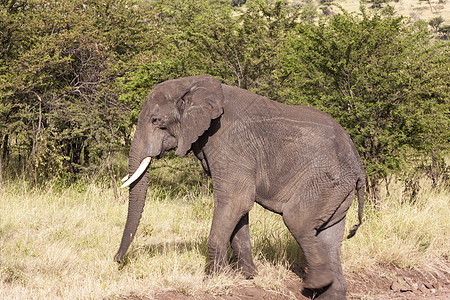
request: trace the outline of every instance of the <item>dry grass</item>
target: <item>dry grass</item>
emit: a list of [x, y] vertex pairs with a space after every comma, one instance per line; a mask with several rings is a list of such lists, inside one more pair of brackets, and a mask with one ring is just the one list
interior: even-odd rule
[[[448, 190], [435, 190], [427, 180], [420, 180], [421, 190], [414, 202], [404, 199], [402, 182], [391, 183], [391, 196], [383, 195], [383, 206], [379, 212], [369, 207], [366, 211], [366, 221], [355, 237], [344, 242], [343, 249], [343, 258], [346, 271], [355, 271], [359, 269], [369, 269], [378, 265], [390, 265], [402, 268], [421, 268], [430, 269], [436, 268], [450, 272], [450, 267], [448, 259], [450, 252], [450, 194]], [[356, 220], [356, 211], [352, 210], [349, 214], [349, 225]]]
[[[92, 184], [81, 188], [71, 188], [61, 192], [51, 187], [32, 189], [21, 183], [9, 183], [0, 190], [0, 299], [38, 299], [113, 298], [130, 295], [150, 296], [157, 290], [174, 290], [193, 295], [205, 292], [216, 294], [226, 294], [243, 282], [241, 276], [232, 272], [205, 279], [207, 248], [206, 243], [212, 215], [212, 200], [210, 195], [202, 196], [196, 190], [194, 194], [180, 193], [174, 197], [153, 187], [149, 191], [149, 197], [137, 235], [130, 249], [126, 265], [120, 268], [112, 259], [118, 247], [126, 217], [126, 202], [116, 203], [111, 188]], [[450, 213], [449, 206], [450, 199], [448, 191], [437, 191], [425, 186], [415, 204], [400, 203], [402, 189], [399, 183], [392, 189], [392, 195], [384, 198], [384, 206], [381, 211], [367, 210], [366, 221], [354, 238], [343, 243], [343, 260], [346, 273], [367, 270], [381, 263], [407, 268], [437, 268], [449, 270], [447, 258], [449, 254]], [[285, 279], [292, 275], [290, 269], [302, 267], [303, 261], [300, 250], [279, 217], [255, 205], [250, 216], [254, 257], [260, 273], [253, 281], [255, 285], [268, 290], [281, 290]], [[347, 226], [352, 226], [356, 221], [356, 212], [353, 206]]]
[[[401, 15], [410, 18], [414, 21], [428, 21], [437, 17], [442, 17], [444, 21], [443, 25], [450, 25], [450, 5], [449, 0], [432, 0], [428, 1], [412, 0], [397, 0], [395, 1], [387, 1], [388, 4], [393, 7], [397, 15]], [[330, 3], [339, 5], [348, 11], [359, 13], [360, 9], [361, 1], [351, 0], [335, 0]], [[303, 5], [311, 5], [315, 7], [323, 7], [330, 2], [315, 0], [317, 1], [305, 0], [290, 0], [287, 2], [296, 3]], [[372, 5], [372, 1], [367, 1], [366, 6], [369, 7]], [[339, 9], [332, 7], [330, 8], [335, 12], [339, 12]], [[324, 2], [324, 4], [320, 3]]]

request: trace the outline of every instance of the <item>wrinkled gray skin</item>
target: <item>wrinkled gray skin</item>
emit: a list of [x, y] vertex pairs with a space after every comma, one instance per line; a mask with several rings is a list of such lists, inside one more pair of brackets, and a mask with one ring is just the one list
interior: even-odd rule
[[[251, 256], [248, 213], [255, 202], [272, 211], [282, 215], [285, 223], [301, 247], [308, 265], [307, 277], [304, 282], [304, 288], [315, 290], [326, 287], [320, 295], [319, 299], [345, 299], [346, 285], [341, 266], [340, 255], [346, 215], [357, 190], [360, 224], [363, 204], [365, 179], [362, 163], [353, 143], [342, 127], [327, 114], [313, 108], [280, 104], [242, 89], [222, 84], [215, 78], [208, 76], [194, 76], [164, 82], [156, 86], [149, 95], [140, 114], [129, 156], [129, 174], [133, 174], [143, 159], [148, 156], [161, 158], [168, 150], [176, 148], [176, 154], [182, 156], [192, 149], [212, 179], [214, 190], [214, 212], [208, 244], [208, 248], [212, 271], [219, 270], [228, 264], [227, 249], [229, 241], [237, 260], [237, 266], [246, 277], [250, 278], [257, 272]], [[128, 215], [120, 247], [115, 257], [118, 262], [122, 260], [136, 232], [144, 206], [148, 181], [147, 171], [130, 188]]]

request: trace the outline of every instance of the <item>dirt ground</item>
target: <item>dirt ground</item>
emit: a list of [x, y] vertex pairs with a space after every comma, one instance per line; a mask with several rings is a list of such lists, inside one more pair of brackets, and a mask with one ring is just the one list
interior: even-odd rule
[[[348, 290], [347, 295], [348, 299], [384, 300], [391, 299], [424, 300], [450, 300], [450, 274], [443, 271], [430, 271], [408, 270], [398, 269], [397, 268], [381, 268], [370, 273], [356, 274], [347, 274]], [[245, 281], [241, 286], [234, 288], [230, 294], [224, 295], [218, 295], [204, 294], [193, 296], [189, 296], [179, 292], [171, 291], [161, 291], [156, 293], [152, 298], [140, 299], [139, 300], [146, 300], [152, 299], [161, 300], [239, 300], [262, 299], [268, 300], [307, 299], [312, 299], [309, 297], [305, 297], [302, 293], [302, 285], [301, 280], [293, 272], [291, 278], [286, 281], [284, 290], [278, 291], [267, 291], [255, 286], [251, 280]], [[138, 300], [137, 298], [131, 298], [131, 300]]]

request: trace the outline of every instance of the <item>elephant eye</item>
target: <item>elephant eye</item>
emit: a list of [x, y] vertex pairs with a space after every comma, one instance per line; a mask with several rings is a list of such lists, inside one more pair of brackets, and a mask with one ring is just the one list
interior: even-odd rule
[[156, 117], [152, 117], [151, 120], [152, 124], [160, 129], [164, 130], [165, 129], [167, 128], [163, 123], [161, 118]]

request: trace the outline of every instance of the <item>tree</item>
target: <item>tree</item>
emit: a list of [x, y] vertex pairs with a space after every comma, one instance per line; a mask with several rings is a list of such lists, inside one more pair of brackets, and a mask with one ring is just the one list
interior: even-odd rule
[[285, 64], [286, 70], [293, 73], [297, 85], [293, 84], [291, 94], [296, 103], [306, 103], [320, 108], [334, 116], [346, 129], [352, 137], [365, 163], [372, 194], [376, 203], [380, 202], [379, 189], [379, 182], [391, 172], [399, 173], [409, 164], [408, 159], [414, 156], [431, 156], [432, 152], [441, 154], [448, 153], [450, 136], [449, 116], [450, 48], [448, 44], [434, 43], [432, 37], [422, 25], [411, 24], [401, 17], [372, 15], [361, 9], [362, 17], [357, 17], [344, 11], [328, 19], [324, 19], [317, 25], [302, 24], [298, 28], [297, 34], [292, 36]]
[[119, 92], [116, 81], [125, 71], [135, 68], [137, 55], [151, 46], [152, 11], [147, 13], [138, 11], [138, 2], [125, 0], [71, 1], [18, 0], [2, 2], [0, 8], [2, 48], [0, 59], [0, 126], [2, 141], [2, 157], [8, 158], [4, 162], [21, 170], [35, 183], [56, 177], [70, 181], [82, 172], [97, 169], [97, 165], [123, 144], [124, 138], [129, 133], [127, 107], [117, 101]]
[[123, 96], [122, 100], [127, 103], [134, 103], [140, 99], [145, 99], [145, 95], [153, 85], [168, 79], [191, 75], [208, 74], [221, 78], [224, 82], [257, 92], [268, 97], [277, 98], [277, 93], [285, 80], [280, 73], [281, 68], [282, 46], [288, 33], [294, 30], [297, 23], [298, 10], [294, 10], [280, 1], [248, 1], [246, 10], [234, 10], [229, 4], [222, 1], [159, 1], [156, 7], [159, 17], [159, 31], [156, 54], [131, 76], [128, 86], [129, 93]]
[[443, 20], [442, 16], [440, 16], [431, 19], [428, 24], [433, 28], [435, 32], [438, 32], [440, 25], [444, 22], [444, 18]]

